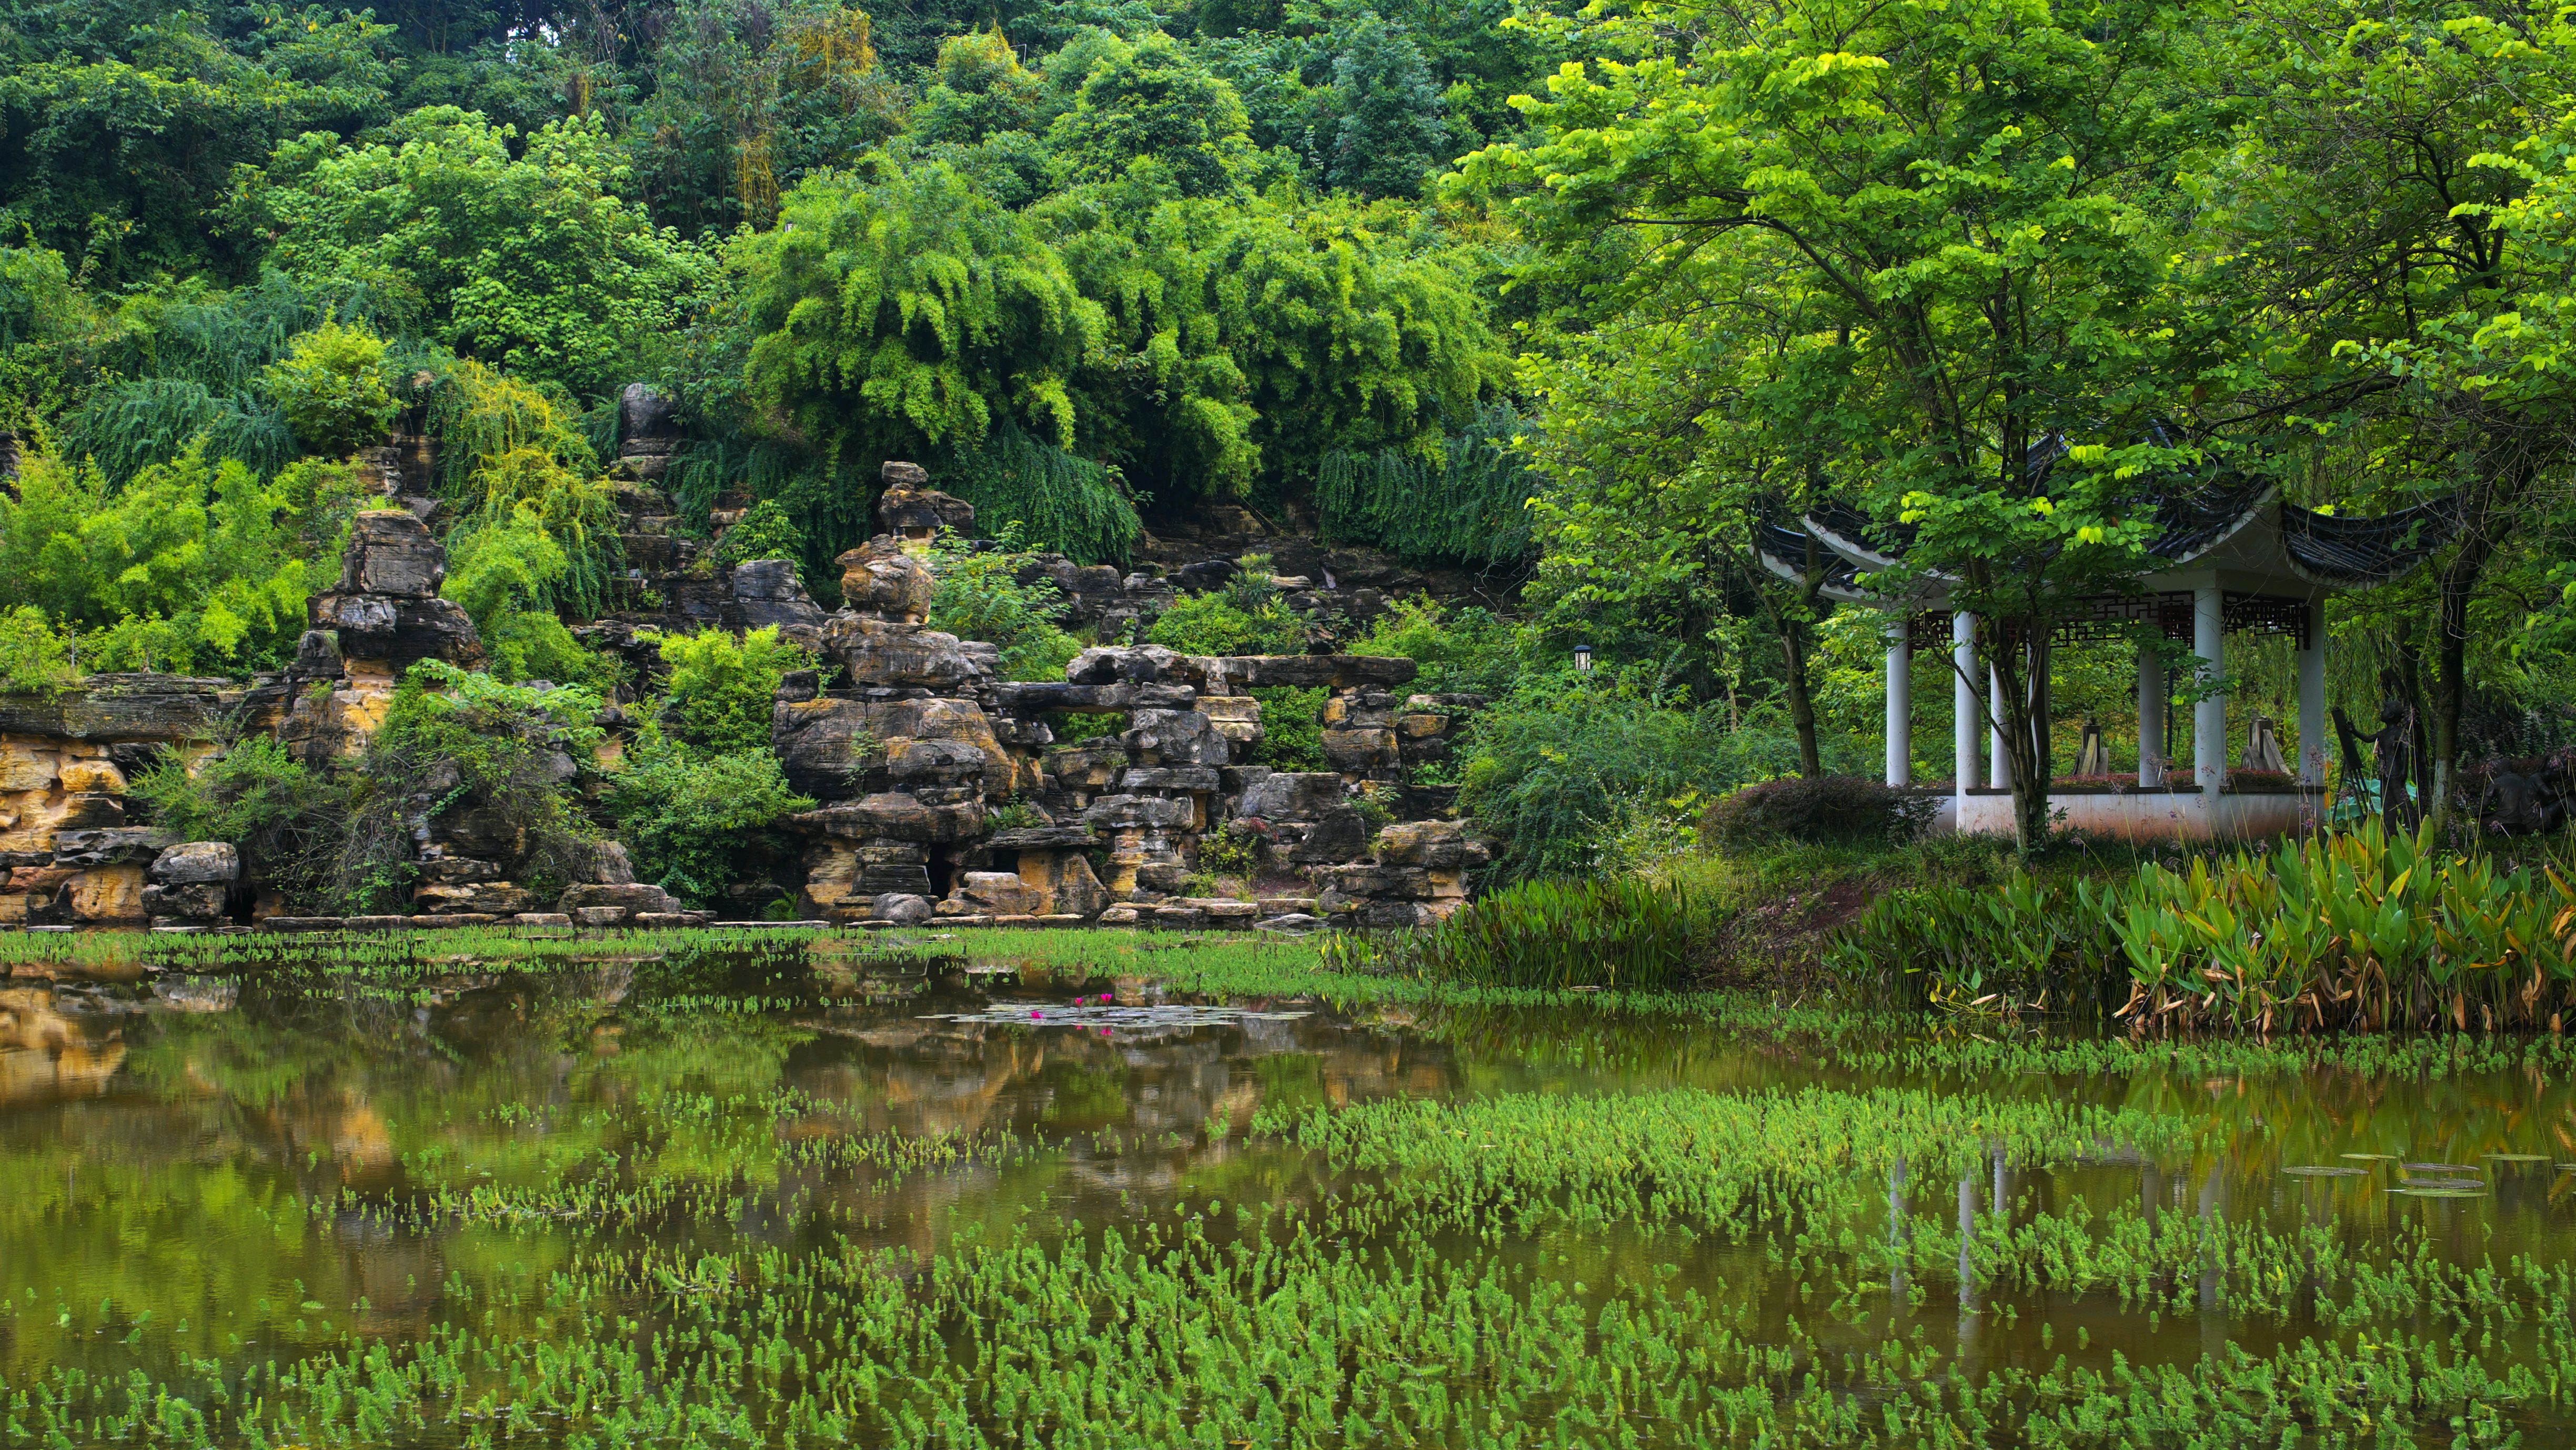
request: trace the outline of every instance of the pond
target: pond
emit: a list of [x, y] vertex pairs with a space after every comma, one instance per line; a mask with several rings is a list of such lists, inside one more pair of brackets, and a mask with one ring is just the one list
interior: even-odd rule
[[2555, 1038], [2139, 1045], [1753, 1001], [1393, 992], [1301, 966], [1283, 991], [1190, 995], [1127, 958], [1099, 969], [795, 943], [433, 962], [402, 974], [333, 971], [329, 962], [0, 983], [0, 1443], [1178, 1445], [2567, 1443], [2576, 1420], [2576, 1058]]

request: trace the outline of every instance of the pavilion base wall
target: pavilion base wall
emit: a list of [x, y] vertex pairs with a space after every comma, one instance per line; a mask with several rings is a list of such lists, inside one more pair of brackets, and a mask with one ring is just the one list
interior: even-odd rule
[[[2138, 841], [2258, 841], [2317, 830], [2323, 825], [2328, 803], [2324, 790], [2227, 792], [2211, 795], [2196, 789], [2051, 793], [2051, 814], [2066, 828], [2097, 837]], [[2008, 835], [2013, 832], [2013, 803], [2010, 791], [1979, 789], [1951, 800], [1934, 825], [1970, 833]]]

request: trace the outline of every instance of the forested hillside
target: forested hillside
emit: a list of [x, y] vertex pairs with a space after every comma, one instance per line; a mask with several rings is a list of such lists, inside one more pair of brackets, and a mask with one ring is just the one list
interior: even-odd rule
[[[1471, 805], [1530, 844], [1514, 870], [1652, 856], [1714, 792], [1769, 773], [1861, 768], [1874, 758], [1881, 620], [1760, 567], [1753, 527], [1832, 501], [1914, 529], [1910, 568], [1959, 574], [1991, 615], [2037, 619], [2142, 563], [2154, 499], [2219, 470], [2276, 479], [2288, 499], [2365, 513], [2456, 498], [2464, 525], [2435, 567], [2338, 603], [2336, 695], [2362, 713], [2405, 691], [2444, 766], [2566, 738], [2571, 419], [2564, 330], [2576, 311], [2576, 37], [2556, 12], [2501, 3], [2023, 4], [1756, 7], [1130, 0], [858, 9], [815, 0], [474, 4], [408, 0], [367, 10], [17, 1], [0, 7], [0, 417], [18, 461], [0, 516], [0, 658], [15, 689], [138, 668], [241, 677], [286, 665], [370, 487], [357, 457], [398, 432], [434, 446], [449, 580], [508, 677], [618, 681], [566, 631], [624, 604], [613, 482], [623, 387], [659, 389], [691, 442], [661, 483], [700, 536], [754, 507], [721, 557], [793, 556], [828, 605], [834, 556], [864, 538], [881, 462], [917, 460], [997, 538], [1126, 567], [1147, 535], [1235, 508], [1280, 530], [1478, 571], [1516, 592], [1501, 616], [1416, 602], [1341, 634], [1498, 698], [1459, 768]], [[2123, 645], [2058, 656], [2060, 725], [2121, 714]], [[2288, 659], [2249, 649], [2233, 686], [2249, 709], [2287, 689]], [[1945, 665], [1923, 652], [1921, 740], [1941, 739]], [[1582, 694], [1566, 691], [1576, 643], [1603, 661]], [[1233, 647], [1295, 648], [1223, 617]]]

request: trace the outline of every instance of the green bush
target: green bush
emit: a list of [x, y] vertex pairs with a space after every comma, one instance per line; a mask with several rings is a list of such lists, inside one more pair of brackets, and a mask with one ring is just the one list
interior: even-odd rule
[[727, 566], [763, 559], [802, 560], [807, 542], [804, 534], [777, 499], [764, 499], [753, 504], [719, 539], [712, 557], [716, 565]]
[[1024, 586], [1015, 576], [1030, 555], [1020, 547], [1016, 529], [1005, 529], [997, 547], [980, 548], [944, 539], [932, 550], [931, 565], [936, 582], [928, 618], [929, 625], [964, 639], [992, 643], [1000, 648], [1005, 678], [1016, 680], [1062, 680], [1064, 666], [1080, 651], [1081, 643], [1057, 624], [1064, 604], [1052, 580], [1040, 579]]
[[603, 688], [612, 681], [614, 666], [608, 658], [583, 648], [547, 601], [553, 590], [571, 571], [570, 561], [533, 506], [521, 502], [502, 514], [482, 518], [450, 535], [450, 571], [441, 593], [464, 608], [475, 624], [489, 657], [491, 673], [507, 682], [544, 680]]
[[1411, 658], [1421, 667], [1413, 688], [1427, 692], [1470, 692], [1496, 697], [1509, 693], [1530, 670], [1522, 629], [1480, 607], [1448, 607], [1422, 594], [1396, 601], [1372, 626], [1369, 633], [1349, 647], [1354, 654]]
[[349, 830], [332, 871], [329, 894], [352, 909], [401, 910], [418, 873], [413, 863], [413, 825], [464, 805], [487, 809], [526, 841], [519, 883], [543, 893], [576, 879], [591, 858], [594, 839], [573, 795], [574, 778], [604, 737], [595, 720], [603, 705], [597, 693], [569, 684], [541, 690], [433, 660], [412, 667], [397, 688], [383, 724], [351, 779]]
[[292, 912], [325, 908], [330, 871], [345, 830], [348, 790], [328, 774], [308, 768], [271, 737], [251, 736], [193, 763], [178, 751], [168, 751], [130, 783], [129, 798], [144, 808], [152, 822], [185, 840], [229, 842], [237, 848], [245, 871], [279, 892]]
[[1575, 686], [1570, 679], [1558, 679], [1517, 690], [1477, 717], [1471, 726], [1462, 771], [1460, 808], [1513, 847], [1502, 868], [1514, 877], [1574, 873], [1596, 867], [1604, 839], [1624, 826], [1633, 801], [1670, 799], [1721, 786], [1723, 719], [1667, 707], [1614, 690]]
[[1660, 990], [1678, 985], [1689, 973], [1694, 944], [1712, 930], [1714, 913], [1678, 886], [1638, 875], [1582, 880], [1555, 878], [1524, 881], [1467, 904], [1446, 922], [1428, 932], [1399, 938], [1382, 949], [1378, 965], [1449, 982], [1519, 988], [1597, 987]]
[[73, 635], [53, 628], [42, 609], [29, 604], [0, 613], [0, 693], [56, 695], [70, 688], [82, 676], [75, 660]]
[[1213, 592], [1179, 599], [1159, 617], [1145, 635], [1146, 642], [1163, 645], [1186, 655], [1213, 656], [1291, 654], [1304, 652], [1304, 625], [1276, 599], [1265, 601], [1258, 611], [1247, 611], [1225, 592]]
[[1700, 818], [1699, 838], [1710, 847], [1745, 849], [1781, 842], [1820, 844], [1905, 843], [1927, 828], [1937, 804], [1932, 796], [1899, 790], [1863, 776], [1830, 775], [1815, 777], [1784, 777], [1744, 786], [1712, 803]]
[[765, 746], [713, 754], [661, 742], [632, 753], [609, 787], [606, 802], [621, 839], [634, 855], [640, 878], [654, 881], [695, 907], [720, 902], [730, 885], [764, 875], [775, 854], [775, 838], [765, 830], [782, 815], [813, 808], [814, 802], [791, 791], [776, 756]]
[[1263, 736], [1253, 752], [1254, 761], [1282, 771], [1315, 772], [1330, 768], [1322, 749], [1322, 714], [1330, 692], [1324, 688], [1266, 687], [1248, 692], [1261, 704]]
[[662, 691], [661, 724], [678, 741], [701, 750], [722, 754], [769, 748], [775, 693], [786, 672], [814, 667], [814, 657], [801, 646], [782, 638], [776, 626], [747, 631], [739, 640], [723, 629], [709, 629], [694, 635], [669, 635], [640, 630], [637, 638], [654, 643], [670, 673]]
[[309, 452], [340, 459], [361, 448], [384, 444], [400, 407], [385, 364], [387, 343], [365, 329], [328, 322], [296, 339], [287, 355], [266, 367], [262, 379], [265, 392], [283, 414], [299, 445]]

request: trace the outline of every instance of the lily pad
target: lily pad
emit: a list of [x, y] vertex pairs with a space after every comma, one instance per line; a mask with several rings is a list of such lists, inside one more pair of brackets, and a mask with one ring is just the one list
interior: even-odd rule
[[2550, 1161], [2546, 1155], [2519, 1153], [2490, 1152], [2481, 1156], [2493, 1161], [2519, 1163], [2537, 1163]]
[[2387, 1161], [2395, 1161], [2398, 1155], [2382, 1153], [2346, 1152], [2337, 1156], [2350, 1160]]
[[2410, 1162], [2400, 1165], [2406, 1170], [2416, 1172], [2448, 1173], [2452, 1174], [2473, 1173], [2478, 1171], [2473, 1165]]
[[2475, 1198], [2485, 1196], [2482, 1190], [2451, 1188], [2401, 1188], [2392, 1191], [2398, 1195], [2431, 1198], [2454, 1199]]
[[2488, 1186], [2479, 1180], [2468, 1178], [2410, 1178], [2401, 1181], [2401, 1188], [2413, 1190], [2471, 1190], [2482, 1191]]
[[2291, 1176], [2314, 1177], [2331, 1177], [2364, 1176], [2365, 1170], [2343, 1166], [2298, 1165], [2283, 1167], [2280, 1172]]

